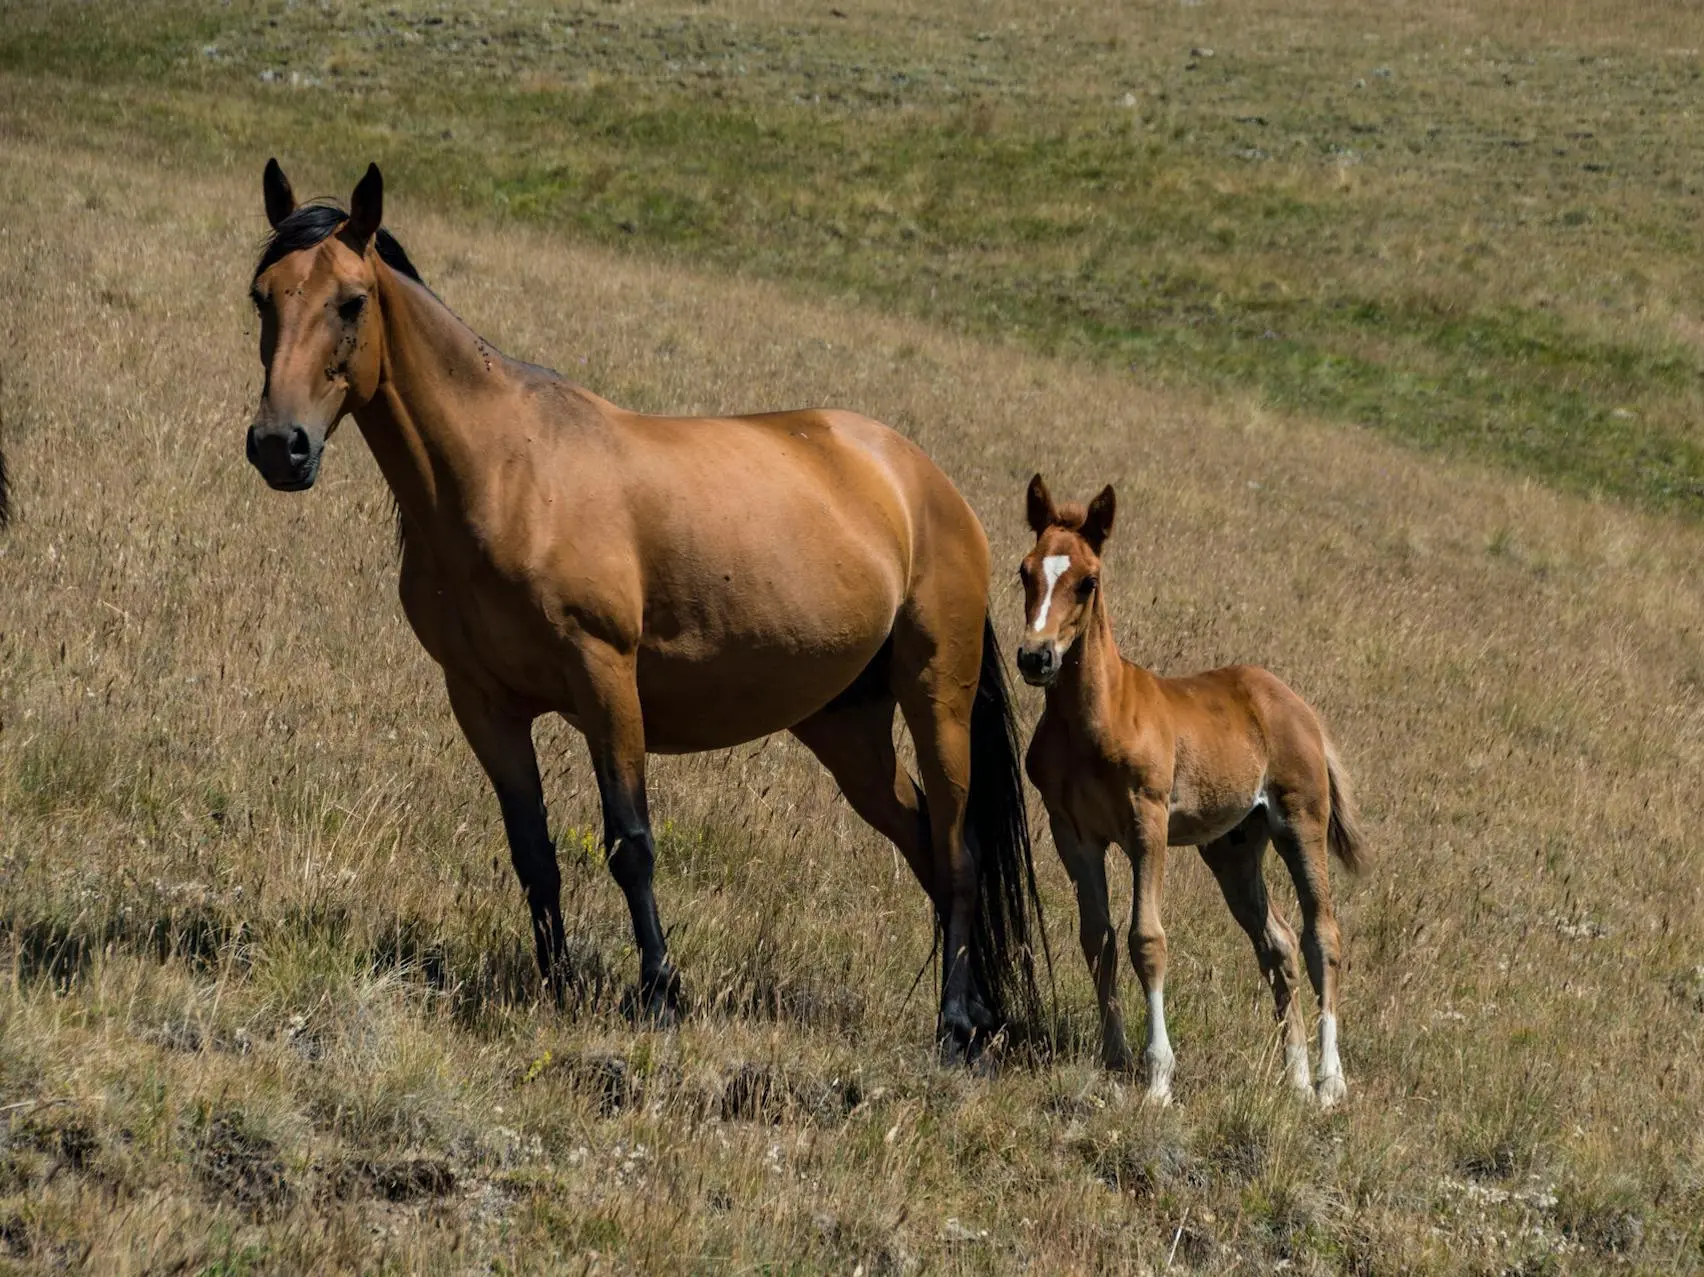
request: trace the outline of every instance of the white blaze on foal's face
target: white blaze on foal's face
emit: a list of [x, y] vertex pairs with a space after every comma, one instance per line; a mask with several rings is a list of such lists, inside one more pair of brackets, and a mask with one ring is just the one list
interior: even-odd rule
[[1042, 561], [1044, 592], [1041, 602], [1036, 611], [1033, 627], [1034, 633], [1041, 633], [1045, 627], [1052, 603], [1053, 595], [1059, 579], [1070, 566], [1070, 557], [1065, 555], [1046, 556]]

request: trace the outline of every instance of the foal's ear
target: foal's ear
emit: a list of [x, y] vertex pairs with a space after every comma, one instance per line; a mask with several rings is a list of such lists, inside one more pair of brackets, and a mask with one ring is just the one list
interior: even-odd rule
[[1037, 473], [1031, 479], [1027, 493], [1027, 519], [1032, 530], [1038, 537], [1057, 521], [1057, 510], [1041, 475]]
[[275, 230], [296, 209], [297, 203], [291, 185], [276, 158], [269, 158], [263, 174], [263, 191], [265, 210], [270, 224]]
[[1116, 499], [1113, 487], [1108, 484], [1089, 504], [1081, 532], [1083, 538], [1098, 555], [1112, 529], [1116, 512]]
[[383, 178], [377, 164], [370, 163], [368, 169], [353, 191], [345, 234], [357, 249], [364, 252], [367, 245], [382, 224]]

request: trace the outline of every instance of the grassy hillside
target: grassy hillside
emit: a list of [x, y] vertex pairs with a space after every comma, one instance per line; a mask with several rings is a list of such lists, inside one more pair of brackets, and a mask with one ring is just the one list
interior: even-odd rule
[[1704, 504], [1704, 334], [1697, 325], [1704, 154], [1696, 111], [1704, 83], [1696, 4], [1491, 4], [1436, 10], [1338, 0], [1299, 16], [1293, 5], [1098, 4], [1053, 14], [983, 2], [779, 6], [743, 0], [704, 4], [281, 4], [91, 6], [67, 2], [12, 5], [0, 19], [0, 99], [15, 135], [43, 142], [73, 134], [176, 163], [247, 171], [268, 152], [340, 175], [372, 156], [415, 190], [490, 218], [540, 222], [588, 240], [786, 281], [822, 297], [863, 302], [1131, 370], [1145, 381], [1246, 392], [1272, 408], [1307, 412], [1557, 483], [1694, 515]]
[[[522, 69], [539, 10], [356, 9], [9, 7], [0, 23], [0, 408], [17, 516], [0, 540], [0, 1268], [114, 1271], [741, 1271], [1668, 1272], [1704, 1267], [1704, 906], [1692, 796], [1704, 757], [1704, 532], [1655, 478], [1611, 484], [1612, 460], [1696, 437], [1699, 342], [1686, 11], [1336, 9], [1309, 21], [1185, 6], [1040, 24], [1015, 5], [848, 7], [792, 17], [758, 3], [666, 10], [615, 4], [556, 16], [551, 67]], [[492, 800], [398, 607], [388, 497], [356, 433], [339, 433], [314, 493], [272, 494], [243, 462], [242, 437], [260, 382], [244, 285], [261, 229], [259, 163], [276, 149], [301, 190], [344, 190], [370, 152], [387, 163], [389, 220], [435, 289], [484, 336], [634, 407], [699, 412], [838, 402], [898, 424], [944, 464], [985, 519], [997, 552], [996, 610], [1008, 647], [1018, 625], [1023, 484], [1040, 467], [1061, 497], [1116, 482], [1122, 510], [1106, 576], [1125, 653], [1168, 671], [1259, 659], [1320, 707], [1360, 788], [1377, 861], [1369, 876], [1336, 882], [1350, 964], [1342, 989], [1349, 1105], [1327, 1116], [1290, 1103], [1252, 954], [1193, 852], [1175, 855], [1167, 900], [1178, 1106], [1154, 1112], [1097, 1069], [1069, 891], [1046, 837], [1037, 845], [1066, 1031], [1056, 1058], [973, 1077], [931, 1063], [927, 916], [907, 871], [789, 740], [653, 766], [662, 907], [700, 1011], [673, 1034], [628, 1025], [619, 1000], [636, 967], [623, 903], [595, 853], [596, 798], [583, 745], [556, 724], [538, 729], [586, 1001], [565, 1014], [534, 1002], [527, 928]], [[1407, 93], [1372, 139], [1442, 120], [1437, 152], [1241, 160], [1212, 139], [1317, 107], [1288, 79], [1221, 119], [1226, 66], [1261, 62], [1347, 104]], [[1562, 180], [1565, 156], [1464, 140], [1517, 123], [1495, 62], [1527, 86], [1526, 125], [1575, 113], [1626, 170], [1577, 225], [1547, 224], [1524, 200]], [[1212, 282], [1216, 318], [1128, 299], [1137, 348], [1085, 324], [1080, 251], [1099, 244], [1108, 280], [1150, 258]], [[1154, 180], [1100, 193], [1063, 161], [1122, 66]], [[1282, 341], [1232, 341], [1259, 296], [1292, 304], [1283, 342], [1377, 365], [1359, 391], [1390, 415], [1358, 431], [1323, 375], [1290, 398]], [[1557, 447], [1561, 401], [1589, 407], [1606, 454]], [[722, 32], [732, 65], [714, 77], [669, 50]], [[870, 88], [804, 109], [774, 87], [851, 80]], [[1524, 349], [1464, 335], [1497, 318], [1550, 344]], [[892, 173], [959, 173], [933, 206]], [[1437, 408], [1439, 455], [1417, 455], [1419, 404]], [[669, 190], [697, 191], [715, 218], [670, 214]], [[940, 73], [927, 89], [890, 90], [894, 66]], [[866, 158], [798, 175], [842, 145]], [[712, 198], [741, 166], [749, 201]], [[1017, 156], [1001, 182], [968, 157]], [[1462, 391], [1421, 395], [1418, 368]], [[1040, 216], [1085, 228], [1048, 240]], [[843, 196], [888, 191], [891, 212]]]
[[[242, 286], [257, 223], [253, 183], [9, 143], [0, 176], [5, 416], [22, 517], [0, 548], [0, 921], [10, 974], [0, 995], [0, 1238], [17, 1263], [260, 1271], [322, 1258], [361, 1271], [499, 1267], [937, 1270], [1135, 1266], [1199, 1268], [1586, 1270], [1627, 1258], [1654, 1271], [1699, 1262], [1704, 1152], [1685, 1114], [1703, 1103], [1694, 780], [1701, 760], [1695, 530], [1418, 460], [1379, 441], [846, 310], [584, 249], [531, 230], [471, 231], [393, 190], [394, 221], [436, 288], [490, 337], [639, 406], [708, 409], [833, 400], [898, 421], [944, 462], [985, 516], [1003, 562], [1021, 551], [1021, 485], [1037, 463], [1067, 492], [1116, 481], [1125, 513], [1108, 579], [1131, 654], [1173, 670], [1258, 655], [1321, 705], [1360, 781], [1380, 862], [1367, 880], [1338, 883], [1352, 965], [1344, 985], [1349, 1107], [1325, 1119], [1286, 1101], [1252, 959], [1193, 855], [1177, 857], [1169, 900], [1180, 1108], [1145, 1111], [1071, 1037], [1053, 1064], [980, 1079], [930, 1065], [928, 993], [907, 994], [928, 947], [925, 914], [904, 870], [789, 742], [655, 767], [664, 905], [703, 1012], [672, 1036], [631, 1029], [617, 1007], [633, 965], [623, 907], [591, 850], [595, 795], [577, 738], [541, 728], [566, 868], [570, 925], [594, 995], [568, 1016], [532, 1004], [527, 934], [492, 803], [396, 606], [387, 499], [359, 439], [339, 436], [321, 489], [294, 500], [265, 491], [243, 463], [240, 438], [258, 381]], [[1082, 1035], [1090, 1010], [1061, 873], [1040, 846], [1068, 1025]], [[1021, 603], [1001, 581], [1007, 639]]]

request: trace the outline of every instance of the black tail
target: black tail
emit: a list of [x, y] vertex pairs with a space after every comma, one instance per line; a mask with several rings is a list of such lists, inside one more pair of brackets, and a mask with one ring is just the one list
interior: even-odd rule
[[1045, 1020], [1045, 1010], [1037, 983], [1034, 958], [1038, 944], [1051, 972], [1051, 964], [1032, 858], [1016, 725], [1010, 706], [1005, 669], [991, 621], [985, 620], [980, 678], [971, 720], [971, 778], [966, 821], [966, 840], [978, 867], [980, 906], [971, 944], [972, 968], [988, 1009], [1002, 1022], [1025, 1022], [1035, 1027]]

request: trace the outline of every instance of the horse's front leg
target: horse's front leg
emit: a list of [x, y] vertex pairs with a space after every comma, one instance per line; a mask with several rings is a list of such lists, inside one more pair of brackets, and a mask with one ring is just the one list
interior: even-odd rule
[[1170, 1102], [1174, 1059], [1165, 1021], [1164, 984], [1167, 961], [1167, 939], [1160, 919], [1168, 844], [1169, 813], [1166, 798], [1139, 792], [1136, 796], [1133, 825], [1123, 844], [1131, 860], [1134, 878], [1134, 896], [1129, 941], [1131, 959], [1142, 984], [1147, 1000], [1147, 1036], [1144, 1059], [1148, 1076], [1148, 1100], [1164, 1104]]
[[566, 981], [565, 940], [560, 904], [560, 876], [555, 849], [549, 835], [541, 782], [531, 733], [532, 715], [495, 699], [475, 685], [447, 674], [446, 681], [452, 709], [472, 749], [489, 778], [499, 801], [515, 871], [529, 903], [537, 961], [542, 975], [559, 1001], [564, 994]]
[[604, 847], [609, 869], [627, 900], [641, 963], [640, 1005], [645, 1014], [664, 1022], [672, 1021], [680, 1009], [680, 977], [667, 958], [667, 946], [653, 891], [654, 851], [645, 786], [645, 738], [634, 655], [601, 648], [586, 655], [583, 687], [575, 689], [577, 717], [588, 741], [599, 789], [604, 825]]
[[1055, 846], [1075, 888], [1079, 913], [1079, 936], [1083, 954], [1095, 983], [1102, 1036], [1102, 1059], [1107, 1069], [1123, 1073], [1133, 1071], [1118, 993], [1118, 939], [1111, 919], [1105, 860], [1106, 843], [1080, 838], [1069, 820], [1049, 814]]

